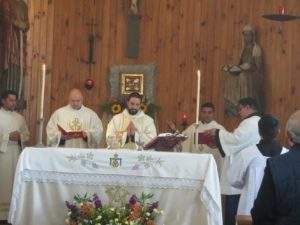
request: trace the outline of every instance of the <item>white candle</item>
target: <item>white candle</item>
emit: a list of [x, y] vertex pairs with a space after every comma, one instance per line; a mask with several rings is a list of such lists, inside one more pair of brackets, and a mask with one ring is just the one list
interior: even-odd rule
[[200, 70], [197, 70], [197, 97], [196, 112], [196, 124], [200, 123], [199, 122], [199, 118], [200, 106], [200, 88], [201, 74]]
[[44, 109], [44, 99], [45, 89], [45, 85], [46, 69], [46, 65], [44, 64], [42, 64], [42, 79], [41, 94], [40, 110], [40, 119], [43, 119]]

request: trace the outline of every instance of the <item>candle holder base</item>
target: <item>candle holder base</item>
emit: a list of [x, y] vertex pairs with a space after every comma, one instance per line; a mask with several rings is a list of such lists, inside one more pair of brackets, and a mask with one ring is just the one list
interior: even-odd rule
[[300, 19], [300, 16], [291, 15], [285, 14], [265, 14], [267, 15], [262, 15], [263, 18], [270, 20], [283, 22], [288, 21], [299, 19]]
[[38, 129], [37, 144], [35, 146], [35, 147], [42, 148], [46, 147], [43, 143], [43, 128], [44, 120], [45, 119], [42, 118], [38, 119], [37, 123], [38, 125]]
[[42, 143], [38, 143], [33, 147], [40, 148], [45, 148], [46, 146]]
[[200, 125], [199, 122], [194, 124], [195, 128], [194, 145], [195, 147], [198, 151], [199, 146], [198, 135], [198, 130]]

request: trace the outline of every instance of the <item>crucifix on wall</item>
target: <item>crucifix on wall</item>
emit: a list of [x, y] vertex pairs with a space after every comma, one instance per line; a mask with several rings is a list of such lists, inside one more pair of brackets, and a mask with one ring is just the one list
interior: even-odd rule
[[128, 18], [127, 37], [127, 44], [126, 53], [127, 57], [132, 58], [137, 58], [139, 54], [139, 35], [140, 23], [140, 19], [138, 7], [138, 0], [131, 0], [131, 4], [130, 6]]
[[96, 13], [95, 12], [96, 8], [96, 4], [95, 0], [93, 0], [93, 8], [92, 17], [88, 23], [85, 25], [89, 26], [89, 31], [87, 44], [88, 48], [88, 54], [86, 59], [81, 59], [81, 62], [86, 63], [89, 67], [89, 76], [91, 75], [92, 71], [92, 65], [96, 64], [95, 59], [95, 51], [97, 39], [97, 35], [95, 29], [95, 27], [99, 24], [95, 22], [95, 17]]

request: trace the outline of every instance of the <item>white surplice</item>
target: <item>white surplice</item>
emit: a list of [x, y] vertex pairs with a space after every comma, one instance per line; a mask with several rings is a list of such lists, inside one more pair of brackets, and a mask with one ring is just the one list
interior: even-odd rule
[[72, 107], [68, 105], [55, 111], [52, 115], [48, 123], [46, 128], [47, 134], [47, 140], [48, 146], [56, 147], [59, 145], [61, 138], [61, 133], [58, 128], [58, 125], [62, 127], [65, 131], [69, 132], [74, 131], [83, 131], [87, 133], [87, 141], [80, 138], [67, 140], [66, 139], [64, 147], [81, 148], [99, 148], [102, 135], [103, 131], [102, 123], [97, 114], [92, 110], [84, 106], [83, 106], [78, 110], [72, 108]]
[[[124, 146], [126, 142], [127, 138], [127, 128], [131, 121], [133, 123], [137, 131], [135, 133], [135, 140], [139, 140], [137, 141], [142, 142], [145, 144], [149, 142], [152, 139], [157, 136], [156, 128], [154, 122], [154, 121], [150, 116], [146, 115], [143, 111], [139, 111], [136, 115], [130, 115], [127, 110], [126, 108], [122, 113], [115, 115], [109, 123], [108, 122], [106, 137], [108, 143], [108, 139], [112, 138], [117, 139], [121, 139], [122, 143], [121, 142], [122, 146]], [[106, 144], [110, 145], [110, 143]]]
[[220, 130], [219, 133], [219, 137], [220, 143], [225, 154], [226, 155], [231, 155], [237, 153], [243, 149], [244, 149], [259, 142], [260, 138], [258, 130], [258, 121], [261, 120], [259, 116], [254, 115], [252, 116], [247, 118], [242, 121], [239, 125], [233, 132], [229, 132], [225, 130]]
[[[15, 168], [24, 142], [28, 141], [29, 137], [29, 133], [24, 117], [16, 112], [12, 111], [8, 111], [2, 108], [0, 110], [0, 220], [5, 220], [7, 219], [14, 178]], [[9, 138], [9, 134], [15, 131], [20, 132], [21, 140], [20, 142], [10, 141]]]
[[[223, 165], [224, 158], [221, 156], [220, 152], [216, 149], [211, 148], [208, 146], [203, 144], [199, 144], [197, 149], [195, 142], [194, 137], [196, 130], [196, 124], [192, 124], [186, 129], [181, 133], [188, 137], [187, 141], [182, 142], [182, 151], [185, 152], [205, 154], [211, 154], [213, 155], [216, 162], [219, 176], [220, 176]], [[212, 121], [208, 123], [205, 123], [201, 121], [199, 121], [199, 125], [198, 130], [199, 133], [211, 129], [217, 129], [224, 130], [224, 127], [216, 122], [217, 121]]]
[[236, 163], [236, 159], [237, 153], [250, 146], [254, 145], [258, 143], [260, 139], [258, 128], [258, 122], [260, 119], [260, 117], [255, 115], [250, 117], [243, 120], [239, 125], [233, 132], [229, 132], [225, 130], [219, 130], [219, 138], [221, 146], [226, 156], [224, 160], [224, 165], [222, 170], [221, 179], [221, 193], [225, 195], [236, 195], [241, 194], [241, 190], [233, 187], [230, 183], [231, 174], [228, 172], [230, 167]]
[[[236, 155], [236, 162], [230, 167], [229, 171], [230, 177], [230, 181], [231, 185], [241, 190], [241, 194], [238, 207], [238, 211], [237, 215], [251, 215], [251, 210], [253, 206], [259, 190], [262, 180], [264, 174], [264, 170], [266, 165], [266, 161], [268, 157], [262, 155], [257, 146], [253, 145], [243, 150]], [[281, 153], [283, 154], [289, 151], [283, 147]]]

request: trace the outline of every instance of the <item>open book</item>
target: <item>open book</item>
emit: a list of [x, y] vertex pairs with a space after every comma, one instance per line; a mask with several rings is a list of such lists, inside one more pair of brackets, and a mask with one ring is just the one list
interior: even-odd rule
[[[204, 144], [209, 145], [213, 143], [215, 143], [214, 137], [213, 136], [206, 133], [200, 133], [202, 132], [198, 133], [198, 144]], [[195, 139], [195, 138], [196, 137], [194, 133], [194, 143], [196, 142]]]
[[70, 137], [75, 139], [78, 138], [83, 138], [83, 132], [81, 131], [72, 131], [68, 132], [65, 130], [59, 125], [57, 125], [58, 129], [62, 134]]
[[145, 150], [152, 149], [153, 149], [161, 151], [172, 151], [172, 150], [175, 146], [179, 144], [183, 141], [187, 139], [187, 137], [181, 134], [163, 133], [160, 134], [145, 145], [144, 148]]

